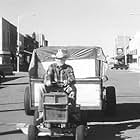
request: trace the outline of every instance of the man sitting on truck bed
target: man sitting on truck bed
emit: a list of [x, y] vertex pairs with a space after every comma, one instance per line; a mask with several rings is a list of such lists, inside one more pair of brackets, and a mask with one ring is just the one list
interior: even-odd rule
[[[64, 92], [66, 92], [67, 93], [69, 98], [69, 102], [71, 105], [75, 105], [76, 91], [76, 87], [74, 85], [76, 81], [75, 82], [75, 77], [73, 69], [70, 65], [65, 64], [66, 59], [68, 58], [68, 54], [63, 50], [59, 49], [56, 55], [55, 56], [55, 60], [56, 62], [50, 65], [48, 68], [47, 72], [44, 77], [44, 86], [41, 86], [39, 98], [39, 108], [38, 106], [39, 114], [39, 118], [37, 119], [41, 119], [43, 116], [43, 109], [42, 104], [43, 93], [48, 92], [52, 89], [57, 89], [62, 88]], [[54, 86], [55, 84], [55, 88]]]

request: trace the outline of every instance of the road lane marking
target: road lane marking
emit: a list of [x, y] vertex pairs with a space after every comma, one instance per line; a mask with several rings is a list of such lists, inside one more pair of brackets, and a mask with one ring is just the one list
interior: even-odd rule
[[126, 124], [131, 123], [140, 122], [140, 119], [137, 119], [133, 120], [124, 121], [110, 122], [89, 122], [86, 124], [91, 125], [113, 125], [122, 124]]

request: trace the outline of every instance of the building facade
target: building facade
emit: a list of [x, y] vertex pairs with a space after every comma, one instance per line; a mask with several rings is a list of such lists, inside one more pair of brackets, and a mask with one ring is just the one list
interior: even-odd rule
[[135, 35], [131, 40], [129, 44], [129, 54], [131, 57], [131, 63], [128, 65], [130, 65], [130, 69], [136, 69], [140, 70], [140, 32], [136, 33]]
[[0, 69], [4, 69], [3, 71], [8, 74], [12, 72], [13, 68], [13, 66], [14, 56], [16, 55], [17, 33], [17, 27], [10, 23], [10, 22], [3, 18], [0, 18]]
[[40, 43], [38, 44], [39, 46], [38, 47], [48, 46], [48, 42], [49, 41], [45, 40], [45, 38], [44, 34], [39, 33], [37, 34], [36, 35], [36, 41]]
[[[33, 50], [37, 48], [45, 45], [46, 46], [44, 43], [45, 40], [46, 42], [44, 35], [42, 35], [38, 42], [37, 37], [37, 36], [34, 32], [31, 36], [29, 35], [24, 35], [20, 33], [19, 34], [19, 46], [17, 46], [17, 35], [18, 35], [16, 26], [12, 24], [7, 20], [2, 17], [1, 19], [0, 17], [0, 70], [1, 70], [7, 73], [4, 74], [8, 74], [13, 72], [13, 70], [16, 71], [17, 69], [17, 57], [19, 57], [19, 67], [20, 71], [26, 71], [28, 70], [28, 66], [30, 62]], [[19, 47], [19, 50], [16, 48]]]
[[125, 55], [126, 52], [126, 48], [129, 46], [130, 36], [120, 36], [122, 35], [118, 36], [117, 37], [115, 40], [115, 45], [116, 55], [123, 55], [121, 54]]
[[115, 37], [115, 51], [116, 59], [117, 59], [119, 63], [123, 64], [127, 64], [128, 62], [128, 51], [130, 39], [130, 36], [126, 36], [120, 35], [119, 36], [118, 35], [116, 39]]
[[22, 39], [22, 41], [19, 51], [20, 51], [19, 57], [20, 57], [19, 65], [20, 71], [28, 71], [28, 67], [30, 62], [33, 50], [39, 47], [38, 43], [35, 38], [34, 36], [26, 35], [24, 37], [23, 35], [23, 40], [21, 36], [20, 37], [20, 43]]

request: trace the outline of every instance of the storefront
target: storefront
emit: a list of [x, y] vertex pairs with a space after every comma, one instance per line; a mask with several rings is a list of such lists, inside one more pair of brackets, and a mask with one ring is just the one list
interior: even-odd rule
[[131, 60], [129, 65], [130, 69], [135, 70], [140, 70], [140, 33], [136, 33], [136, 34], [132, 40], [130, 41], [129, 46], [129, 55], [131, 56], [130, 60]]

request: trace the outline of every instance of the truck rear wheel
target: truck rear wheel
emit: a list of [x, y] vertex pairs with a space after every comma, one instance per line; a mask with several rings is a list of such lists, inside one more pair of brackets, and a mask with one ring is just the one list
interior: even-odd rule
[[28, 140], [37, 140], [38, 138], [38, 132], [37, 128], [33, 125], [29, 125], [28, 132]]
[[103, 98], [102, 107], [103, 110], [105, 114], [110, 115], [114, 115], [116, 112], [116, 97], [115, 88], [112, 86], [108, 86], [110, 87], [106, 87], [106, 92]]
[[81, 110], [80, 113], [81, 124], [86, 126], [87, 125], [88, 117], [88, 111], [86, 110]]
[[34, 112], [35, 111], [31, 110], [31, 96], [29, 91], [29, 87], [28, 86], [25, 88], [24, 101], [24, 108], [26, 115], [34, 115]]
[[84, 125], [81, 125], [77, 126], [76, 130], [75, 139], [76, 140], [85, 140], [85, 126]]
[[39, 118], [39, 113], [37, 109], [35, 109], [34, 113], [34, 117], [33, 122], [34, 126], [36, 126], [40, 123], [37, 121], [38, 116]]

